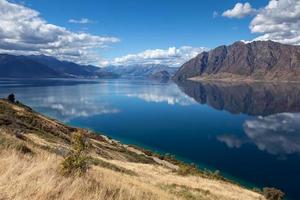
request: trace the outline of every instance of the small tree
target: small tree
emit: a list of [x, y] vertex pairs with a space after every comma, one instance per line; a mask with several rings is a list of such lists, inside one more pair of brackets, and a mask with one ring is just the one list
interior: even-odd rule
[[266, 198], [268, 200], [282, 200], [284, 199], [284, 195], [286, 195], [280, 190], [275, 188], [271, 188], [265, 187], [267, 188], [263, 188], [263, 194]]
[[8, 94], [8, 98], [7, 98], [9, 102], [14, 103], [15, 103], [15, 96], [12, 92], [9, 96]]
[[83, 133], [79, 131], [80, 132], [75, 133], [72, 139], [73, 139], [72, 144], [72, 149], [70, 153], [64, 160], [62, 163], [62, 171], [63, 175], [80, 175], [84, 174], [87, 170], [89, 166], [88, 165], [88, 158], [86, 155], [86, 150], [88, 146], [87, 143], [87, 139]]

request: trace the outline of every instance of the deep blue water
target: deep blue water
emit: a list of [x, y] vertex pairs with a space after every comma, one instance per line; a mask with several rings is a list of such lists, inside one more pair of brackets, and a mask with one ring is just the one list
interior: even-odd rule
[[246, 84], [205, 84], [188, 82], [175, 84], [171, 82], [165, 83], [143, 80], [96, 80], [92, 81], [82, 80], [26, 80], [16, 79], [14, 80], [0, 80], [0, 96], [4, 97], [13, 92], [19, 100], [48, 116], [61, 120], [69, 124], [89, 128], [126, 143], [139, 145], [155, 151], [172, 154], [185, 161], [195, 163], [199, 166], [219, 170], [226, 175], [249, 185], [259, 187], [266, 186], [280, 188], [292, 199], [300, 199], [299, 183], [300, 179], [300, 85]]

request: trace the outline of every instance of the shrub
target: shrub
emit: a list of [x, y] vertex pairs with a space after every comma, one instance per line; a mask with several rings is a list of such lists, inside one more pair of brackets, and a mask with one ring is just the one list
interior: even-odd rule
[[205, 177], [207, 177], [212, 179], [223, 180], [227, 180], [220, 174], [222, 173], [218, 170], [213, 171], [206, 169], [204, 169], [203, 173]]
[[143, 153], [148, 156], [153, 156], [153, 153], [151, 151], [147, 150], [143, 150]]
[[13, 93], [9, 95], [8, 96], [7, 98], [9, 102], [14, 103], [15, 103], [15, 95]]
[[155, 156], [156, 156], [162, 160], [164, 160], [173, 164], [178, 165], [184, 164], [184, 163], [176, 159], [175, 156], [168, 153], [167, 153], [163, 155], [159, 154], [155, 154]]
[[178, 171], [177, 172], [179, 175], [184, 176], [191, 175], [195, 175], [199, 174], [199, 170], [198, 170], [196, 165], [192, 164], [188, 165], [189, 164], [181, 164], [179, 167]]
[[86, 154], [86, 150], [88, 146], [87, 139], [83, 133], [82, 132], [78, 132], [74, 134], [72, 142], [72, 149], [68, 156], [66, 157], [62, 163], [62, 171], [63, 175], [83, 175], [87, 170], [89, 166], [88, 163], [88, 158]]
[[81, 175], [85, 173], [86, 172], [88, 168], [87, 157], [82, 155], [76, 154], [72, 154], [68, 156], [67, 156], [63, 162], [62, 163], [62, 171], [63, 175]]
[[267, 200], [282, 200], [284, 199], [284, 195], [286, 195], [280, 190], [275, 188], [271, 188], [265, 187], [267, 188], [263, 188], [263, 194]]
[[87, 137], [81, 132], [78, 132], [74, 134], [72, 140], [72, 146], [74, 151], [78, 153], [82, 153], [87, 149], [88, 145]]

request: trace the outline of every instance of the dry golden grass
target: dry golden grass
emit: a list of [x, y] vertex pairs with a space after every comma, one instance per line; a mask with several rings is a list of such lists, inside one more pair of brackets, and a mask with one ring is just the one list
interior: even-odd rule
[[[38, 155], [32, 156], [23, 155], [15, 151], [9, 151], [5, 150], [0, 153], [0, 192], [0, 199], [14, 199], [18, 200], [33, 199], [101, 199], [159, 199], [160, 192], [146, 185], [140, 185], [135, 181], [131, 181], [130, 177], [105, 169], [97, 167], [93, 167], [85, 176], [77, 177], [63, 177], [59, 172], [61, 158], [55, 155], [46, 152], [38, 153]], [[162, 199], [170, 199], [162, 193]]]
[[258, 199], [263, 199], [263, 197], [251, 191], [243, 189], [238, 186], [221, 181], [206, 179], [199, 177], [191, 176], [183, 177], [162, 166], [147, 164], [142, 164], [118, 161], [114, 160], [104, 160], [115, 165], [124, 167], [135, 172], [137, 175], [131, 176], [98, 166], [92, 166], [84, 176], [68, 177], [62, 176], [59, 171], [62, 157], [47, 152], [43, 150], [34, 149], [35, 155], [25, 155], [14, 150], [7, 149], [0, 152], [0, 200], [9, 199], [24, 200], [29, 199], [33, 200], [44, 199], [99, 199], [104, 200], [109, 199], [114, 200], [141, 199], [145, 200], [150, 199], [156, 199], [160, 200], [175, 199], [239, 199], [247, 200]]
[[[179, 167], [176, 163], [172, 163], [154, 156], [148, 156], [138, 149], [121, 144], [102, 136], [86, 132], [90, 145], [87, 155], [91, 166], [83, 176], [62, 176], [62, 163], [64, 154], [72, 148], [70, 141], [75, 131], [83, 131], [85, 130], [68, 127], [56, 121], [37, 114], [17, 105], [12, 106], [8, 103], [0, 100], [0, 200], [50, 200], [54, 199], [71, 200], [83, 199], [88, 200], [175, 200], [179, 199], [194, 200], [265, 200], [262, 195], [225, 181], [193, 175], [181, 176], [176, 173]], [[23, 133], [15, 135], [15, 131]]]

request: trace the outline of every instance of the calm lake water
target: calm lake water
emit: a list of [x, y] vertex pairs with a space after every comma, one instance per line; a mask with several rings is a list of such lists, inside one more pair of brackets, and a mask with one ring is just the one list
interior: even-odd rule
[[15, 93], [18, 99], [46, 115], [63, 121], [69, 124], [92, 129], [96, 131], [102, 132], [111, 137], [126, 143], [138, 145], [163, 153], [170, 153], [185, 161], [195, 163], [201, 167], [220, 170], [222, 174], [240, 181], [250, 186], [264, 187], [264, 186], [281, 188], [292, 199], [300, 199], [300, 89], [300, 85], [290, 84], [244, 84], [240, 85], [232, 84], [195, 83], [187, 82], [178, 84], [141, 80], [101, 80], [93, 81], [55, 80], [0, 80], [0, 96], [5, 97], [11, 92]]

